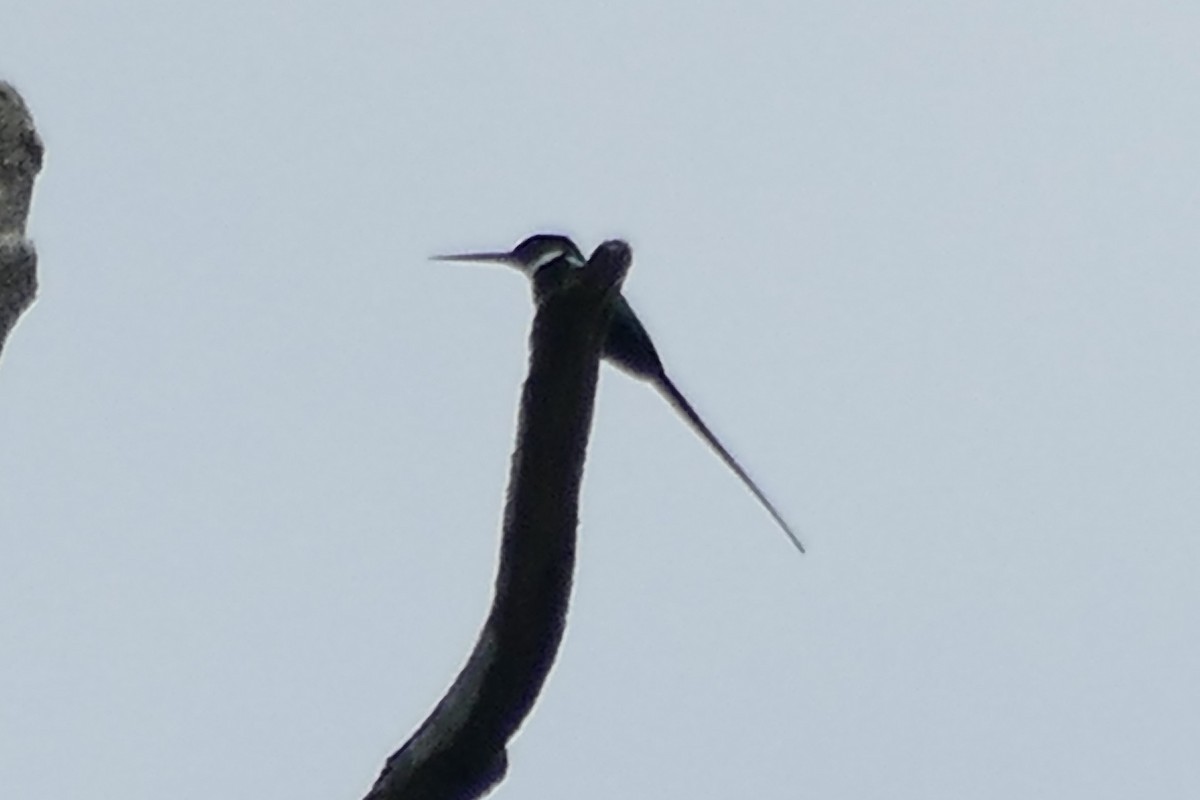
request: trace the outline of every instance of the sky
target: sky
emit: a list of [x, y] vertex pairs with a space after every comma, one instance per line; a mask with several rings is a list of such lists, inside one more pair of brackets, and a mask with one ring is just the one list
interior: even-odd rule
[[810, 552], [801, 557], [738, 481], [647, 385], [604, 367], [582, 497], [579, 564], [565, 643], [538, 705], [510, 747], [510, 772], [495, 798], [1194, 798], [1200, 790], [1200, 541], [1200, 321], [1200, 49], [1200, 9], [1167, 2], [452, 3], [83, 2], [15, 0], [0, 31], [0, 75], [23, 92], [48, 149], [28, 229], [40, 249], [40, 298], [12, 332], [0, 363], [0, 784], [5, 797], [357, 798], [433, 706], [465, 660], [489, 605], [531, 310], [525, 278], [499, 267], [429, 262], [435, 252], [507, 248], [534, 231], [567, 232], [587, 251], [607, 237], [627, 238], [635, 252], [626, 290], [678, 385], [799, 530]]

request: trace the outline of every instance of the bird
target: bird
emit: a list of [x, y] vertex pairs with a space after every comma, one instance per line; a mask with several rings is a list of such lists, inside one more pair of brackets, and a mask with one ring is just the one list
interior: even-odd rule
[[[780, 527], [800, 553], [805, 553], [805, 549], [797, 533], [740, 464], [712, 431], [668, 375], [649, 334], [622, 293], [615, 299], [611, 320], [602, 351], [602, 357], [627, 373], [652, 385], [740, 479]], [[587, 262], [577, 245], [564, 234], [538, 233], [526, 238], [509, 251], [472, 252], [432, 256], [435, 261], [498, 263], [515, 268], [536, 284], [537, 276], [548, 268], [582, 268]]]

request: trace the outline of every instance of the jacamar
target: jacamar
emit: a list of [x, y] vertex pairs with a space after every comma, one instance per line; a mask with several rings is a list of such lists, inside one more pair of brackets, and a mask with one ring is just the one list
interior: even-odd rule
[[[805, 552], [803, 545], [794, 531], [747, 473], [702, 420], [692, 406], [667, 375], [651, 339], [634, 311], [622, 295], [617, 298], [603, 350], [603, 357], [629, 373], [654, 385], [745, 484], [770, 514], [801, 553]], [[566, 236], [551, 234], [537, 234], [525, 239], [509, 252], [480, 252], [433, 256], [434, 260], [502, 263], [518, 269], [533, 282], [540, 271], [552, 265], [580, 268], [587, 262], [578, 247]]]

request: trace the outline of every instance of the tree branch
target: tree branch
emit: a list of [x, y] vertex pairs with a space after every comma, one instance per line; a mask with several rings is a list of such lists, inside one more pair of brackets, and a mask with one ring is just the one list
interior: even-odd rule
[[498, 574], [492, 608], [469, 660], [439, 704], [403, 747], [390, 757], [366, 800], [467, 800], [481, 796], [504, 777], [507, 767], [506, 744], [530, 711], [556, 655], [563, 632], [573, 574], [579, 493], [592, 416], [599, 359], [613, 304], [631, 262], [629, 247], [621, 241], [602, 243], [583, 269], [542, 270], [533, 286], [537, 308], [530, 339], [530, 367], [523, 391], [517, 440], [512, 461]]
[[20, 315], [32, 301], [36, 293], [36, 252], [32, 243], [24, 236], [34, 181], [42, 166], [43, 146], [34, 126], [32, 118], [20, 94], [8, 83], [0, 81], [0, 354], [9, 332]]

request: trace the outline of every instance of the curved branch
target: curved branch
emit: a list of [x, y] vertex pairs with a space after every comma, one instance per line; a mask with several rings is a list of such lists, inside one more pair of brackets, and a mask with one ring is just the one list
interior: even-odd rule
[[628, 245], [615, 241], [600, 245], [583, 269], [542, 270], [534, 287], [537, 309], [530, 339], [530, 367], [523, 391], [517, 440], [512, 461], [499, 566], [492, 608], [469, 660], [439, 704], [403, 747], [390, 757], [366, 800], [467, 800], [480, 796], [502, 779], [507, 769], [506, 743], [530, 711], [556, 655], [562, 636], [573, 574], [579, 493], [592, 416], [599, 359], [613, 304], [631, 261]]
[[20, 94], [8, 83], [0, 81], [0, 354], [9, 332], [19, 317], [32, 301], [36, 293], [36, 251], [25, 235], [25, 231], [34, 181], [42, 166], [43, 146], [34, 126], [32, 118]]

